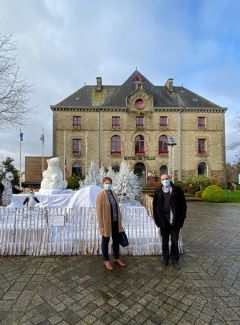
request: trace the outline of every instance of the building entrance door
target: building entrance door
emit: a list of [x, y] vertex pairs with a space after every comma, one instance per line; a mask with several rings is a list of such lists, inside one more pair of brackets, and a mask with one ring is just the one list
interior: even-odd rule
[[142, 163], [136, 163], [134, 167], [134, 174], [135, 174], [144, 181], [145, 181], [146, 173], [146, 169], [144, 164]]

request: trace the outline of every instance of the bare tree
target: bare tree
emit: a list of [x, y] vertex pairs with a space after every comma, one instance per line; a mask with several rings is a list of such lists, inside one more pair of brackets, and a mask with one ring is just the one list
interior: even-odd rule
[[14, 40], [12, 35], [5, 35], [0, 33], [0, 127], [7, 126], [11, 126], [20, 125], [24, 124], [24, 120], [30, 111], [28, 104], [31, 91], [31, 86], [26, 83], [19, 75], [19, 71], [20, 69], [17, 57], [17, 52]]

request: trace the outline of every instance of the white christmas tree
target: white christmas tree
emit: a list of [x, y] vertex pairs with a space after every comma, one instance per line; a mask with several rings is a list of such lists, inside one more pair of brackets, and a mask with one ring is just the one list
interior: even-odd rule
[[113, 186], [113, 189], [119, 197], [121, 203], [128, 202], [134, 202], [141, 190], [141, 188], [139, 180], [137, 175], [136, 175], [131, 171], [130, 170], [129, 165], [126, 161], [122, 160], [120, 167], [120, 171], [116, 175]]
[[111, 164], [108, 168], [108, 170], [106, 174], [106, 176], [111, 178], [112, 180], [113, 186], [114, 186], [117, 173], [113, 170]]
[[102, 187], [102, 183], [103, 179], [106, 175], [106, 173], [104, 168], [103, 166], [99, 169], [98, 178], [97, 185], [101, 187]]
[[91, 161], [90, 164], [87, 175], [86, 176], [84, 180], [79, 182], [80, 188], [82, 188], [89, 185], [98, 185], [99, 182], [98, 181], [99, 169], [95, 163], [96, 162]]

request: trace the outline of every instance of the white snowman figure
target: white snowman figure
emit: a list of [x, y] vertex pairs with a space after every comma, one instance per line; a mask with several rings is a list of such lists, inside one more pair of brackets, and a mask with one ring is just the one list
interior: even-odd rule
[[7, 206], [11, 204], [12, 198], [12, 186], [11, 182], [14, 178], [12, 173], [11, 172], [7, 172], [5, 175], [4, 180], [3, 178], [2, 183], [4, 187], [4, 188], [2, 196], [2, 204], [3, 206]]
[[48, 164], [48, 168], [43, 173], [43, 179], [41, 183], [40, 193], [46, 190], [62, 189], [66, 189], [67, 185], [67, 181], [63, 180], [63, 174], [59, 167], [60, 163], [60, 159], [56, 157], [57, 158], [52, 158], [47, 160]]

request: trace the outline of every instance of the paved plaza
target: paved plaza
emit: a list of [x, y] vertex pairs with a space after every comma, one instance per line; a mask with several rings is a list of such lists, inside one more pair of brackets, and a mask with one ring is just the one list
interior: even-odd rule
[[146, 257], [125, 257], [128, 266], [124, 269], [117, 267], [112, 272], [104, 269], [101, 257], [91, 256], [26, 257], [0, 257], [0, 324], [6, 325], [25, 324], [23, 325], [37, 324], [46, 325], [113, 324], [117, 325], [126, 324], [179, 324], [183, 325], [192, 324], [200, 325], [209, 324], [240, 324], [240, 204], [210, 204], [199, 202], [188, 202], [188, 216], [183, 230], [184, 254], [181, 258], [181, 270], [176, 271], [171, 264], [166, 268], [161, 267], [161, 260], [160, 256]]

